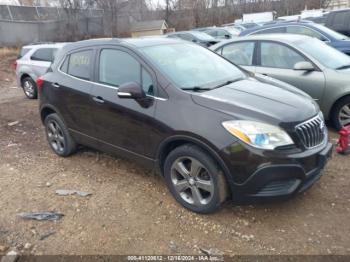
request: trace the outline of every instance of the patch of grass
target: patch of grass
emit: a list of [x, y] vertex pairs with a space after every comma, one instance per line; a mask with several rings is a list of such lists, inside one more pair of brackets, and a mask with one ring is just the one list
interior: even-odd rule
[[0, 48], [0, 56], [1, 58], [6, 57], [13, 57], [18, 55], [19, 51], [19, 49], [17, 48], [11, 48], [3, 47], [5, 48]]

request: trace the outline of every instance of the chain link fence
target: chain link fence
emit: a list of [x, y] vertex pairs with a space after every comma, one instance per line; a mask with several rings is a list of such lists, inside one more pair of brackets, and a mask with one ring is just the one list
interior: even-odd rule
[[73, 10], [51, 7], [37, 7], [0, 5], [0, 46], [14, 46], [37, 42], [43, 42], [72, 41], [82, 39], [89, 37], [101, 36], [106, 35], [104, 16], [104, 11], [101, 9], [83, 9]]

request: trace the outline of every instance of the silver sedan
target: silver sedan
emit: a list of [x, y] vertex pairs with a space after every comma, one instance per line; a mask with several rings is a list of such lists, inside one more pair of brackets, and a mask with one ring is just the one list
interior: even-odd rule
[[234, 63], [256, 74], [260, 74], [274, 78], [290, 84], [302, 90], [311, 96], [319, 105], [324, 114], [326, 120], [331, 120], [335, 128], [339, 129], [343, 126], [350, 124], [350, 57], [340, 52], [317, 39], [305, 36], [285, 34], [272, 34], [268, 35], [261, 35], [242, 37], [232, 40], [222, 42], [210, 48]]

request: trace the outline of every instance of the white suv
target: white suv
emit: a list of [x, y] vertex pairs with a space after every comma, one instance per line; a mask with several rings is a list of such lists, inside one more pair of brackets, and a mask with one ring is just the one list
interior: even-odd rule
[[51, 65], [54, 59], [56, 52], [67, 43], [51, 43], [49, 44], [35, 44], [24, 46], [22, 48], [19, 56], [15, 63], [17, 81], [18, 85], [22, 87], [26, 96], [30, 99], [37, 99], [37, 94], [36, 79], [45, 74], [47, 70]]

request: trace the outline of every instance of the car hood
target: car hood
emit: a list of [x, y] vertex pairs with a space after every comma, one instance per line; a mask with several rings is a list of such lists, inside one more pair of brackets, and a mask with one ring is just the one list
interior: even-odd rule
[[231, 119], [239, 119], [260, 121], [276, 125], [283, 125], [299, 123], [314, 117], [319, 111], [318, 105], [311, 99], [301, 93], [300, 94], [269, 84], [262, 83], [255, 80], [245, 79], [226, 86], [203, 93], [195, 93], [191, 96], [196, 104], [216, 110], [229, 115]]

